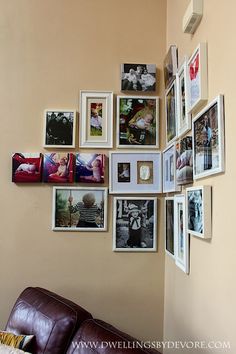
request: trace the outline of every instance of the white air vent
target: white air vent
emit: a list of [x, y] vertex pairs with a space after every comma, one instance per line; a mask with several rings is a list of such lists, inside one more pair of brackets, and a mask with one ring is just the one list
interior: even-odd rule
[[203, 0], [191, 0], [189, 5], [185, 13], [183, 20], [183, 32], [186, 33], [193, 34], [196, 30], [201, 20], [203, 12]]

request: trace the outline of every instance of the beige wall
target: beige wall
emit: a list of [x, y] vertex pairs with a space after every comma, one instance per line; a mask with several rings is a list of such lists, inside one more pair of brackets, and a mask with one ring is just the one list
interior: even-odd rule
[[16, 152], [44, 152], [42, 146], [43, 112], [45, 108], [73, 108], [78, 110], [79, 90], [113, 90], [115, 94], [120, 94], [120, 64], [126, 62], [140, 62], [155, 63], [161, 69], [166, 47], [166, 2], [162, 0], [99, 0], [0, 0], [0, 99], [1, 123], [0, 140], [1, 162], [0, 192], [1, 200], [0, 265], [1, 292], [0, 301], [0, 327], [3, 327], [9, 315], [9, 311], [19, 292], [27, 286], [40, 286], [45, 287], [73, 300], [88, 309], [95, 316], [111, 323], [142, 339], [162, 339], [163, 320], [164, 267], [163, 238], [159, 238], [159, 249], [157, 253], [112, 253], [111, 211], [109, 213], [109, 231], [105, 233], [85, 233], [51, 232], [52, 185], [16, 185], [11, 182], [11, 153]]
[[[186, 275], [177, 268], [172, 260], [167, 255], [165, 263], [165, 297], [164, 336], [165, 340], [200, 340], [231, 341], [231, 350], [226, 352], [236, 353], [235, 326], [236, 292], [235, 272], [236, 266], [236, 239], [234, 222], [235, 218], [235, 182], [236, 178], [235, 155], [235, 133], [236, 129], [235, 108], [235, 64], [236, 60], [235, 19], [236, 3], [232, 0], [221, 1], [215, 0], [204, 0], [204, 17], [194, 37], [181, 32], [182, 18], [189, 1], [185, 0], [167, 0], [167, 49], [170, 44], [178, 44], [180, 60], [184, 54], [190, 55], [200, 41], [208, 41], [209, 99], [211, 100], [220, 93], [225, 94], [226, 162], [226, 174], [200, 180], [195, 185], [209, 184], [213, 186], [213, 236], [211, 241], [205, 241], [191, 236], [190, 263], [190, 276]], [[177, 350], [174, 353], [220, 353], [220, 350], [210, 351], [205, 350], [201, 351]], [[173, 350], [166, 350], [165, 353], [173, 353]]]

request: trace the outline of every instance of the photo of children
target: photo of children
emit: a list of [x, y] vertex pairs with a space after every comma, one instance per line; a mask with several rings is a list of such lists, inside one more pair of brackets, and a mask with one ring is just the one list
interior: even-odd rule
[[177, 48], [175, 45], [171, 45], [165, 57], [164, 62], [164, 75], [165, 89], [167, 89], [175, 77], [177, 70]]
[[126, 146], [143, 147], [147, 146], [152, 147], [158, 147], [158, 135], [157, 131], [158, 127], [158, 121], [157, 117], [158, 113], [158, 103], [157, 98], [143, 97], [125, 97], [122, 96], [118, 97], [119, 121], [119, 126], [118, 145], [124, 147]]
[[114, 198], [114, 238], [113, 247], [114, 245], [114, 250], [129, 251], [148, 251], [156, 249], [156, 221], [155, 217], [156, 213], [156, 198], [120, 198]]
[[102, 121], [103, 107], [102, 103], [98, 103], [94, 102], [90, 104], [90, 136], [102, 136]]
[[76, 156], [76, 163], [75, 180], [76, 182], [89, 183], [104, 183], [104, 178], [105, 160], [105, 156], [106, 155], [102, 154], [77, 153]]
[[192, 138], [191, 136], [187, 136], [180, 140], [176, 143], [176, 180], [178, 185], [182, 185], [193, 182], [193, 168], [192, 147]]
[[71, 231], [105, 231], [106, 229], [107, 192], [107, 188], [84, 188], [54, 187], [53, 210], [54, 210], [53, 219], [53, 230], [64, 231], [62, 230]]
[[14, 153], [12, 157], [12, 182], [19, 183], [32, 183], [41, 182], [42, 178], [42, 154], [40, 153]]
[[54, 153], [48, 153], [44, 154], [43, 171], [43, 182], [48, 183], [73, 183], [74, 179], [74, 155], [71, 153], [58, 153], [52, 152]]
[[75, 111], [71, 111], [66, 112], [62, 111], [45, 111], [45, 124], [46, 128], [45, 135], [45, 141], [44, 146], [61, 147], [73, 147], [75, 142], [74, 143], [75, 121]]
[[152, 92], [156, 90], [156, 64], [121, 64], [121, 91], [141, 91]]
[[118, 163], [118, 182], [130, 182], [130, 163]]
[[187, 195], [188, 209], [188, 229], [195, 232], [199, 233], [203, 233], [203, 215], [202, 190], [200, 189], [198, 190], [192, 191], [188, 191]]

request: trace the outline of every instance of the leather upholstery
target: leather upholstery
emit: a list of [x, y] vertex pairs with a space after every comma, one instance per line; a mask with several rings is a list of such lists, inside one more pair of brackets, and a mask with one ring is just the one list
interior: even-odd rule
[[[66, 354], [113, 354], [131, 354], [129, 353], [138, 354], [151, 353], [160, 354], [158, 351], [149, 349], [141, 348], [137, 347], [137, 340], [112, 326], [100, 320], [94, 319], [89, 319], [82, 323], [82, 324], [76, 333]], [[149, 343], [146, 343], [148, 347]]]
[[74, 303], [50, 291], [40, 288], [29, 287], [24, 290], [16, 301], [11, 313], [5, 329], [16, 334], [31, 334], [35, 335], [35, 339], [32, 345], [29, 349], [33, 354], [65, 354], [73, 335], [83, 321], [92, 317], [90, 313]]

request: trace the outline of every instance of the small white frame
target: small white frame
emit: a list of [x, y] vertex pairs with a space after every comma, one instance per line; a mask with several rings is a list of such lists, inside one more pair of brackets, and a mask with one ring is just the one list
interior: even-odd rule
[[167, 147], [163, 152], [163, 168], [162, 166], [163, 172], [163, 193], [175, 192], [181, 190], [181, 187], [177, 185], [176, 176], [176, 143], [173, 143], [173, 144]]
[[[165, 94], [165, 105], [166, 135], [166, 144], [167, 146], [171, 144], [176, 140], [178, 135], [177, 116], [177, 88], [176, 79], [174, 79]], [[174, 102], [171, 101], [174, 99]]]
[[[80, 91], [80, 128], [79, 126], [80, 135], [79, 133], [80, 139], [79, 146], [85, 148], [113, 148], [113, 92], [109, 91]], [[90, 134], [91, 125], [90, 125], [92, 106], [92, 104], [97, 104], [102, 106], [102, 122], [101, 129], [102, 135], [94, 135]]]
[[189, 236], [186, 229], [186, 212], [185, 197], [184, 193], [179, 195], [175, 195], [174, 200], [174, 222], [175, 254], [175, 263], [181, 270], [187, 274], [189, 274]]
[[178, 66], [178, 49], [176, 45], [171, 45], [164, 59], [164, 77], [165, 89], [167, 89], [172, 81], [175, 77], [177, 72]]
[[207, 101], [208, 97], [208, 79], [207, 56], [207, 43], [203, 42], [198, 45], [198, 46], [193, 53], [188, 62], [187, 74], [189, 91], [189, 112], [195, 112]]
[[198, 186], [194, 187], [186, 188], [186, 197], [187, 219], [187, 232], [194, 236], [206, 239], [212, 237], [212, 226], [211, 203], [212, 205], [211, 196], [211, 186], [203, 185], [205, 186]]
[[[174, 259], [175, 257], [175, 251], [174, 232], [174, 197], [166, 197], [165, 200], [165, 206], [164, 219], [165, 225], [164, 229], [165, 231], [164, 235], [165, 239], [165, 251], [168, 255]], [[169, 222], [172, 222], [172, 225], [168, 224], [168, 219], [167, 204], [168, 204], [171, 203], [172, 205], [172, 220]], [[168, 238], [168, 232], [172, 233], [172, 237], [171, 235], [173, 246], [173, 253], [171, 252], [170, 248], [168, 249], [169, 246], [168, 245], [167, 236]]]

